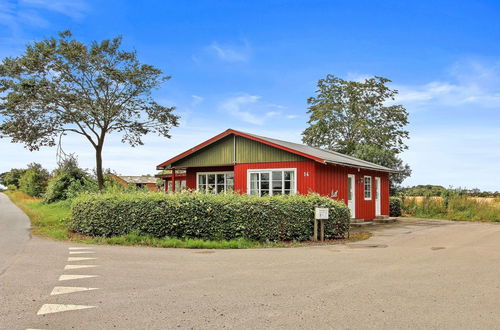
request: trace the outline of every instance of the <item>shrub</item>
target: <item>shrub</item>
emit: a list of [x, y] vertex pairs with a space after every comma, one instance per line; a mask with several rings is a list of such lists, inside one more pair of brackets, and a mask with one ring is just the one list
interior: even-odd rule
[[402, 215], [402, 201], [400, 198], [394, 197], [390, 197], [390, 216], [393, 217], [398, 217]]
[[71, 185], [83, 184], [85, 179], [87, 179], [89, 176], [84, 170], [79, 168], [76, 158], [71, 155], [59, 164], [59, 168], [55, 172], [53, 178], [49, 181], [46, 193], [44, 195], [44, 202], [49, 203], [68, 199], [68, 191]]
[[156, 237], [196, 238], [210, 240], [227, 240], [241, 238], [263, 241], [298, 240], [309, 240], [313, 233], [314, 206], [329, 207], [331, 217], [325, 221], [325, 237], [330, 238], [343, 236], [348, 229], [350, 216], [345, 204], [318, 195], [276, 196], [261, 197], [241, 195], [235, 193], [220, 195], [191, 192], [172, 194], [135, 192], [137, 193], [89, 194], [82, 195], [73, 201], [70, 229], [81, 234], [108, 237], [128, 234], [133, 232]]
[[46, 189], [49, 177], [49, 172], [45, 169], [43, 169], [41, 165], [36, 163], [34, 163], [29, 165], [27, 170], [22, 174], [19, 180], [19, 187], [21, 191], [30, 196], [34, 197], [38, 197], [42, 196]]

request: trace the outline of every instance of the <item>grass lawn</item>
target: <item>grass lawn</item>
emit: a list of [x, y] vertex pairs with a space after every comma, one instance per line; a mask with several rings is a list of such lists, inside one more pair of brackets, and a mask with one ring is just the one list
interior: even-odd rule
[[210, 241], [197, 239], [160, 238], [132, 233], [125, 235], [113, 237], [94, 237], [81, 235], [69, 232], [68, 227], [70, 212], [70, 202], [65, 201], [48, 204], [41, 203], [41, 199], [31, 197], [19, 191], [3, 191], [9, 198], [28, 215], [31, 220], [33, 234], [34, 234], [58, 240], [65, 240], [77, 243], [94, 244], [127, 245], [125, 246], [145, 246], [169, 248], [217, 249], [237, 249], [256, 248], [279, 247], [295, 247], [322, 244], [339, 244], [347, 241], [350, 242], [368, 239], [371, 235], [364, 233], [351, 233], [349, 240], [333, 240], [325, 242], [261, 242], [244, 239], [238, 239], [218, 241]]

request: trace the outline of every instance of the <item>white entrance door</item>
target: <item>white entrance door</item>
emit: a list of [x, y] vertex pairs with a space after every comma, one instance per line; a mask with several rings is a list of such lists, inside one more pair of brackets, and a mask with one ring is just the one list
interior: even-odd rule
[[381, 196], [380, 192], [381, 188], [381, 184], [380, 177], [375, 177], [375, 185], [376, 189], [375, 196], [375, 214], [376, 216], [380, 216], [381, 214]]
[[348, 174], [348, 207], [350, 211], [351, 215], [351, 218], [355, 218], [355, 175], [351, 174]]

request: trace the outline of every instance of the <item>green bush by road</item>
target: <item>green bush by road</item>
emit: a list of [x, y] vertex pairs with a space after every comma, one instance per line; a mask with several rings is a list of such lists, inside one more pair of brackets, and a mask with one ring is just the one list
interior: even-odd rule
[[145, 193], [135, 193], [82, 195], [73, 201], [70, 228], [78, 233], [93, 236], [109, 237], [129, 234], [133, 232], [160, 238], [165, 237], [188, 238], [210, 240], [228, 240], [242, 238], [259, 241], [302, 241], [310, 239], [313, 233], [312, 221], [314, 216], [314, 206], [330, 207], [330, 218], [325, 221], [325, 237], [330, 238], [341, 237], [346, 234], [349, 226], [349, 213], [345, 204], [318, 195], [274, 196], [262, 197], [234, 194], [224, 194], [179, 193], [175, 194]]

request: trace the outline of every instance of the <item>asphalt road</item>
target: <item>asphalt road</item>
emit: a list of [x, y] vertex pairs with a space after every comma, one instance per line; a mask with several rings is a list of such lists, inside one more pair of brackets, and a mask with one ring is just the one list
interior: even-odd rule
[[30, 238], [30, 223], [29, 219], [18, 207], [13, 204], [5, 194], [0, 193], [0, 275], [6, 270], [13, 260], [17, 253], [21, 251]]
[[[500, 329], [500, 225], [480, 223], [406, 220], [377, 230], [372, 238], [358, 243], [300, 248], [240, 250], [196, 250], [76, 245], [33, 237], [0, 277], [0, 329], [167, 329], [178, 328], [301, 329], [306, 328], [331, 329]], [[72, 275], [96, 276], [69, 280]], [[96, 266], [73, 269], [75, 265]]]

